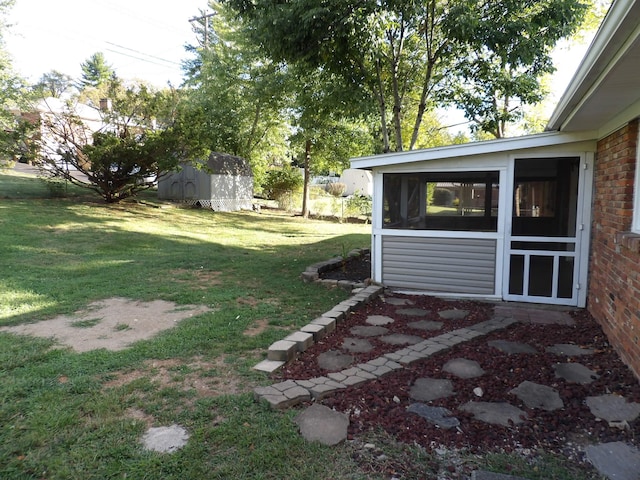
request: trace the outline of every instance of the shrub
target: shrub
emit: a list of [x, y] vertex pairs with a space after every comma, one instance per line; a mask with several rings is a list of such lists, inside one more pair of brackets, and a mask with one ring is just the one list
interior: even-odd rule
[[368, 219], [370, 219], [372, 212], [372, 200], [371, 196], [356, 193], [346, 199], [346, 207], [345, 209], [348, 216], [364, 216]]
[[263, 192], [270, 200], [276, 200], [281, 208], [288, 209], [292, 203], [294, 193], [299, 192], [303, 184], [303, 180], [302, 176], [298, 170], [290, 167], [284, 167], [284, 168], [267, 172], [263, 186]]
[[442, 188], [436, 188], [433, 195], [433, 205], [444, 206], [451, 206], [453, 199], [453, 193], [449, 190]]
[[326, 191], [333, 196], [338, 197], [344, 196], [343, 195], [346, 190], [346, 184], [338, 182], [333, 182], [331, 183], [327, 183], [325, 187]]

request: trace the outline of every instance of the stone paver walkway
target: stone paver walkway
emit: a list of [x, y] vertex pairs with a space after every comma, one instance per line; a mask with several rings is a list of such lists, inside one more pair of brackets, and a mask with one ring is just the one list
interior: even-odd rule
[[[544, 308], [525, 308], [499, 304], [494, 307], [493, 317], [489, 320], [424, 339], [415, 335], [389, 335], [386, 327], [396, 321], [390, 316], [370, 315], [363, 326], [352, 327], [349, 333], [355, 337], [344, 339], [342, 350], [353, 353], [369, 349], [370, 343], [366, 338], [373, 338], [403, 347], [366, 362], [352, 365], [350, 361], [351, 356], [341, 351], [327, 351], [319, 361], [332, 373], [304, 380], [289, 380], [254, 389], [255, 400], [267, 402], [272, 408], [283, 409], [312, 400], [316, 402], [345, 389], [383, 377], [460, 344], [506, 328], [518, 322], [542, 325], [554, 324], [572, 326], [575, 320], [566, 312]], [[318, 341], [339, 326], [348, 313], [381, 294], [381, 287], [371, 286], [359, 291], [354, 297], [342, 303], [301, 329], [308, 337], [294, 334], [270, 346], [268, 360], [256, 366], [260, 370], [273, 371], [307, 348], [312, 341]], [[456, 394], [450, 380], [436, 378], [420, 378], [411, 386], [410, 397], [414, 401], [407, 410], [407, 415], [416, 415], [443, 429], [457, 428], [460, 422], [452, 411], [424, 403]], [[619, 428], [640, 417], [640, 405], [615, 395], [601, 395], [586, 398], [585, 402], [595, 417]], [[528, 419], [527, 413], [508, 402], [483, 402], [479, 399], [459, 406], [459, 410], [471, 413], [476, 420], [489, 424], [506, 426], [518, 424]], [[565, 405], [557, 390], [549, 386], [525, 381], [507, 393], [529, 408], [550, 411], [562, 409]], [[387, 303], [401, 307], [396, 309], [397, 314], [416, 318], [412, 325], [427, 336], [440, 329], [448, 319], [464, 319], [469, 313], [464, 310], [447, 310], [437, 313], [443, 322], [435, 322], [422, 319], [429, 311], [413, 308], [408, 300], [390, 297]], [[607, 462], [603, 450], [596, 445], [590, 451], [588, 457], [601, 474], [609, 478], [615, 478], [629, 466], [619, 465], [620, 457], [625, 458], [631, 469], [636, 468], [640, 453], [637, 448], [616, 446], [620, 452], [616, 462]], [[552, 365], [557, 377], [567, 381], [586, 385], [598, 378], [598, 374], [576, 361]], [[457, 357], [445, 364], [442, 370], [461, 378], [472, 378], [487, 374], [477, 362]], [[530, 345], [503, 340], [488, 342], [500, 355], [531, 355], [539, 352]], [[546, 348], [548, 352], [560, 354], [569, 357], [583, 357], [595, 354], [593, 349], [571, 344], [558, 344]], [[338, 429], [345, 432], [343, 416], [335, 419], [336, 413], [328, 409], [326, 421], [338, 421]], [[321, 424], [324, 410], [315, 409], [313, 417], [314, 424]], [[494, 476], [486, 472], [477, 472], [476, 478], [516, 478]], [[473, 390], [477, 397], [482, 397], [482, 389]], [[332, 438], [332, 444], [340, 442]]]

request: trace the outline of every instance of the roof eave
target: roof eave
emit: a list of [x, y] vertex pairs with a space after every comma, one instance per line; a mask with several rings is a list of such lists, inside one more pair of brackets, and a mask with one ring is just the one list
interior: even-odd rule
[[351, 159], [351, 168], [364, 169], [370, 169], [382, 166], [390, 166], [423, 161], [440, 160], [461, 157], [466, 157], [510, 151], [514, 151], [593, 140], [596, 136], [596, 132], [577, 132], [573, 133], [555, 132], [544, 132], [538, 134], [518, 137], [514, 137], [433, 148], [427, 149], [376, 155]]

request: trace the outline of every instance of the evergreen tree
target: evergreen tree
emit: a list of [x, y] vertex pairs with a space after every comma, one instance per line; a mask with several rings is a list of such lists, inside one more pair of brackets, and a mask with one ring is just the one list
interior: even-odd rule
[[79, 84], [80, 89], [84, 89], [89, 87], [98, 88], [105, 85], [109, 80], [115, 76], [115, 72], [111, 66], [107, 64], [103, 52], [96, 52], [91, 57], [81, 64], [82, 74]]

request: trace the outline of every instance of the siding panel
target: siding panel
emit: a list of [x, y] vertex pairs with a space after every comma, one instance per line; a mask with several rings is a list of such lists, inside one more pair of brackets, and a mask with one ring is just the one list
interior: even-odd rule
[[465, 294], [480, 294], [493, 295], [495, 289], [496, 241], [492, 239], [430, 238], [391, 236], [385, 235], [382, 239], [382, 282], [389, 287], [423, 290], [434, 292]]

